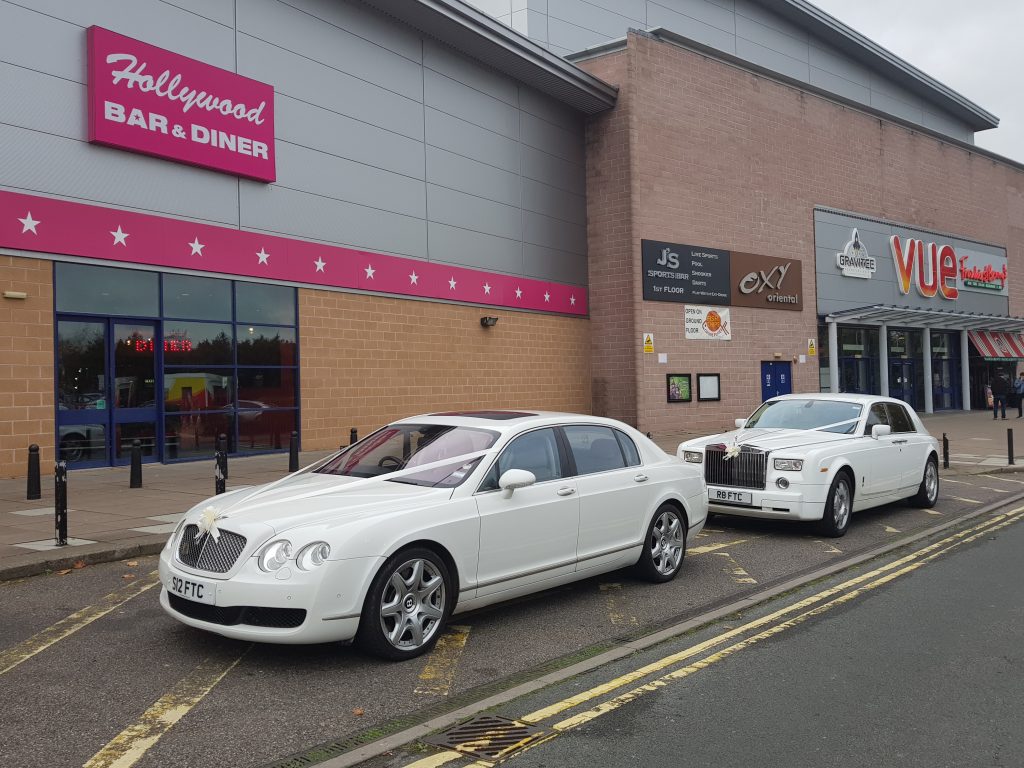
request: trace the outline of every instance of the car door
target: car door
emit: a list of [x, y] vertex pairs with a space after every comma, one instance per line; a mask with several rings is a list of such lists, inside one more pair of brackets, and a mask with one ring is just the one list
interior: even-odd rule
[[930, 442], [921, 434], [917, 432], [912, 419], [904, 406], [897, 403], [887, 403], [893, 434], [893, 443], [900, 448], [901, 492], [911, 493], [917, 489], [923, 478], [923, 472]]
[[[533, 430], [515, 438], [503, 449], [485, 477], [475, 496], [480, 519], [480, 539], [477, 595], [481, 596], [514, 589], [573, 572], [575, 568], [580, 506], [576, 482], [569, 474], [567, 457], [555, 429], [551, 427]], [[498, 488], [499, 477], [511, 468], [531, 471], [538, 480], [534, 485], [509, 492]]]
[[864, 432], [866, 447], [861, 453], [865, 466], [862, 468], [854, 466], [856, 472], [864, 471], [863, 484], [859, 493], [865, 501], [876, 501], [883, 497], [894, 497], [901, 484], [903, 470], [899, 444], [894, 441], [898, 439], [894, 434], [882, 436], [876, 440], [871, 437], [872, 427], [876, 425], [887, 425], [891, 427], [890, 415], [884, 402], [874, 402], [870, 407]]
[[606, 425], [567, 425], [563, 429], [574, 465], [580, 502], [580, 521], [577, 553], [579, 570], [600, 566], [607, 561], [621, 557], [624, 550], [641, 543], [646, 515], [650, 510], [650, 487], [640, 465], [639, 455], [628, 436]]

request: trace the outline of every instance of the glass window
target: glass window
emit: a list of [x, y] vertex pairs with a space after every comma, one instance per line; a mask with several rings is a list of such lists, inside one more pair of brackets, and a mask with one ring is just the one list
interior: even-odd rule
[[297, 365], [296, 344], [296, 332], [294, 328], [282, 328], [238, 325], [237, 329], [238, 337], [238, 365], [291, 366]]
[[616, 438], [618, 439], [620, 446], [626, 459], [627, 466], [639, 466], [641, 462], [638, 450], [632, 439], [624, 433], [619, 430], [614, 430]]
[[236, 311], [236, 321], [244, 323], [256, 323], [290, 325], [296, 325], [296, 306], [295, 289], [287, 286], [242, 282], [236, 282], [235, 287]]
[[234, 382], [231, 369], [166, 369], [164, 375], [164, 407], [166, 412], [204, 411], [231, 408], [234, 397]]
[[857, 403], [845, 401], [821, 399], [784, 399], [768, 401], [758, 408], [746, 423], [746, 428], [772, 428], [828, 431], [843, 434], [852, 434], [855, 430], [861, 414], [861, 406]]
[[234, 361], [232, 349], [232, 328], [231, 324], [175, 321], [167, 321], [164, 326], [164, 365], [232, 365]]
[[214, 413], [177, 415], [165, 417], [165, 456], [171, 460], [187, 458], [212, 457], [216, 447], [217, 435], [224, 434], [228, 437], [228, 452], [235, 452], [233, 418], [226, 413], [212, 412]]
[[157, 446], [156, 422], [141, 422], [137, 423], [124, 423], [115, 425], [115, 438], [114, 445], [116, 459], [130, 459], [132, 444], [135, 439], [140, 440], [140, 446], [143, 457], [154, 457]]
[[163, 316], [207, 320], [219, 320], [230, 321], [232, 317], [231, 294], [231, 282], [226, 280], [184, 275], [168, 274], [163, 276]]
[[473, 471], [482, 459], [478, 458], [467, 462], [457, 462], [395, 478], [388, 478], [389, 482], [403, 483], [427, 487], [452, 488], [459, 486]]
[[564, 428], [576, 466], [577, 474], [583, 475], [625, 468], [625, 463], [621, 449], [611, 428], [598, 426], [568, 426]]
[[106, 426], [102, 424], [77, 424], [60, 426], [58, 432], [58, 458], [73, 464], [78, 462], [106, 460]]
[[523, 469], [534, 474], [538, 483], [563, 477], [560, 456], [556, 437], [553, 428], [546, 428], [530, 432], [515, 439], [507, 446], [494, 464], [480, 487], [481, 492], [499, 489], [499, 481], [502, 474], [510, 469]]
[[871, 406], [866, 423], [864, 434], [870, 436], [872, 432], [872, 427], [876, 425], [889, 425], [889, 419], [888, 414], [883, 403], [876, 403]]
[[294, 407], [296, 403], [296, 370], [292, 368], [238, 368], [238, 408]]
[[893, 433], [904, 433], [916, 431], [912, 420], [904, 407], [895, 403], [886, 403], [888, 410]]
[[107, 409], [106, 396], [105, 323], [100, 322], [87, 322], [60, 320], [58, 324], [58, 410], [103, 410]]
[[251, 411], [239, 410], [236, 415], [239, 431], [239, 450], [278, 450], [288, 447], [291, 432], [296, 429], [296, 410], [276, 411]]
[[94, 266], [82, 264], [58, 262], [55, 266], [56, 274], [56, 290], [55, 303], [57, 312], [69, 312], [108, 315], [128, 315], [154, 317], [159, 314], [159, 275], [154, 272]]

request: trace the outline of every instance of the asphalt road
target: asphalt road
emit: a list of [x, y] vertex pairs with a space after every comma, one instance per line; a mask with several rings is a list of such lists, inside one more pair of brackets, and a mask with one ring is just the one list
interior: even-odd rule
[[443, 648], [426, 658], [401, 664], [380, 663], [340, 644], [308, 647], [258, 646], [223, 639], [176, 623], [159, 609], [153, 557], [0, 584], [0, 754], [18, 766], [136, 765], [142, 768], [205, 765], [270, 766], [324, 743], [338, 750], [399, 730], [428, 717], [589, 656], [626, 639], [635, 638], [784, 581], [962, 515], [993, 501], [1007, 501], [1024, 491], [1024, 481], [1012, 474], [945, 480], [938, 508], [929, 511], [895, 505], [854, 516], [849, 533], [840, 540], [822, 540], [806, 526], [718, 517], [707, 532], [693, 540], [680, 579], [656, 587], [619, 572], [456, 618]]

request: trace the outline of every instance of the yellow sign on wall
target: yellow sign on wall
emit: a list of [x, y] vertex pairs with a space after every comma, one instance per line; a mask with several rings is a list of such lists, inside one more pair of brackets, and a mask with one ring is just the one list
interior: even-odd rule
[[807, 349], [807, 355], [811, 357], [816, 356], [816, 340], [813, 338], [808, 338]]
[[649, 333], [645, 333], [643, 336], [643, 349], [644, 353], [654, 353], [654, 339], [653, 334]]

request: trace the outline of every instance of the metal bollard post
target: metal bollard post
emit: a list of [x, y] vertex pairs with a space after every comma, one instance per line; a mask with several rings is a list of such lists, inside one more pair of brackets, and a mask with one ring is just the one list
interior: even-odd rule
[[218, 438], [220, 445], [220, 449], [223, 454], [222, 471], [225, 480], [229, 479], [228, 468], [228, 439], [226, 434], [221, 433]]
[[289, 448], [289, 468], [288, 470], [290, 473], [298, 471], [299, 467], [299, 450], [298, 431], [292, 431], [291, 434]]
[[57, 546], [67, 546], [67, 538], [68, 495], [67, 488], [67, 462], [62, 460], [55, 463], [55, 489], [54, 493], [55, 507], [55, 540]]
[[29, 446], [27, 486], [27, 500], [37, 500], [41, 499], [41, 487], [40, 464], [39, 447], [36, 443]]
[[226, 490], [226, 476], [224, 472], [224, 465], [226, 462], [226, 453], [222, 450], [217, 450], [214, 455], [215, 463], [215, 470], [214, 474], [215, 480], [215, 495], [223, 494]]
[[129, 488], [142, 488], [142, 459], [141, 440], [135, 438], [132, 442], [130, 461], [130, 475]]
[[949, 443], [948, 438], [946, 433], [943, 433], [942, 440], [942, 444], [943, 466], [944, 469], [949, 469]]
[[1015, 463], [1014, 459], [1013, 436], [1013, 429], [1008, 427], [1007, 432], [1007, 439], [1008, 461], [1008, 465], [1014, 465]]
[[354, 444], [358, 441], [358, 437], [357, 428], [353, 427], [350, 430], [350, 445]]

